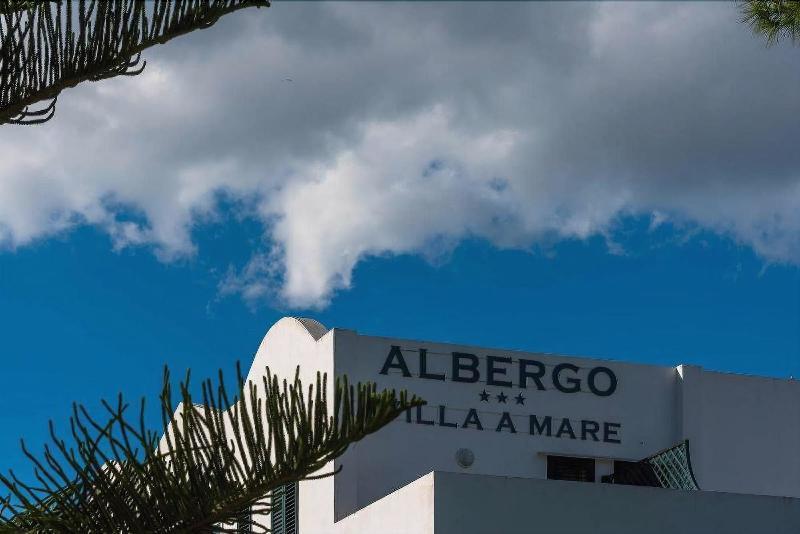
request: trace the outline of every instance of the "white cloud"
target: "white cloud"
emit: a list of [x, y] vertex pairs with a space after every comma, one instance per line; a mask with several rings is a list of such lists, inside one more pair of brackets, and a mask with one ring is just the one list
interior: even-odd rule
[[214, 28], [195, 33], [148, 52], [148, 67], [144, 75], [82, 86], [63, 93], [55, 120], [42, 127], [0, 129], [0, 245], [9, 250], [86, 223], [106, 228], [117, 247], [151, 245], [163, 261], [199, 253], [190, 235], [195, 224], [215, 218], [219, 193], [242, 202], [248, 216], [263, 220], [268, 244], [240, 271], [229, 271], [220, 288], [251, 300], [279, 298], [292, 307], [322, 306], [340, 289], [350, 288], [354, 265], [369, 255], [439, 253], [468, 236], [482, 237], [501, 247], [528, 247], [542, 240], [604, 236], [615, 254], [614, 224], [622, 214], [652, 214], [652, 227], [668, 222], [691, 222], [751, 246], [768, 261], [800, 263], [800, 151], [795, 150], [800, 131], [800, 56], [787, 45], [768, 49], [739, 22], [736, 9], [730, 4], [463, 4], [277, 4], [270, 10], [223, 19]]
[[287, 301], [299, 306], [311, 306], [328, 297], [332, 289], [349, 288], [352, 269], [363, 256], [387, 253], [409, 253], [422, 250], [431, 239], [441, 236], [458, 239], [470, 234], [485, 235], [492, 234], [492, 219], [510, 205], [504, 193], [492, 187], [493, 181], [504, 172], [504, 164], [517, 141], [517, 133], [509, 131], [469, 132], [457, 131], [443, 107], [436, 107], [411, 117], [390, 121], [377, 121], [364, 124], [361, 139], [356, 145], [338, 153], [332, 161], [307, 167], [298, 173], [306, 179], [293, 180], [276, 196], [268, 199], [263, 208], [265, 215], [278, 217], [271, 235], [281, 246], [286, 279], [280, 292]]

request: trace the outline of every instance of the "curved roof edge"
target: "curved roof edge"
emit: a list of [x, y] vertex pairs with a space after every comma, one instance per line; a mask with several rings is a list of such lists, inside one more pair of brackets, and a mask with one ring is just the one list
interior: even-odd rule
[[271, 337], [277, 332], [287, 328], [295, 330], [299, 329], [312, 338], [316, 342], [330, 330], [320, 322], [310, 318], [288, 316], [284, 316], [274, 323], [268, 330], [261, 343], [263, 345], [266, 340]]
[[296, 317], [290, 317], [299, 322], [311, 336], [316, 341], [317, 341], [328, 332], [328, 328], [318, 321], [314, 319], [310, 318]]

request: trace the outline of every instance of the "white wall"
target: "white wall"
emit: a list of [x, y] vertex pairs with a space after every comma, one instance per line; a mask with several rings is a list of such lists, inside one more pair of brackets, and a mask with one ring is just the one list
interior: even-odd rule
[[[485, 474], [545, 478], [546, 472], [546, 452], [627, 459], [639, 459], [679, 441], [675, 394], [676, 372], [673, 368], [628, 364], [435, 343], [363, 336], [351, 331], [335, 329], [335, 373], [347, 373], [352, 380], [374, 380], [379, 386], [409, 390], [429, 401], [422, 414], [428, 419], [437, 419], [439, 404], [447, 405], [446, 415], [450, 422], [462, 422], [469, 408], [477, 409], [485, 430], [409, 424], [402, 417], [381, 431], [357, 444], [340, 459], [345, 469], [336, 478], [336, 517], [341, 518], [433, 470], [458, 471], [454, 456], [457, 448], [466, 447], [474, 451], [476, 460], [469, 472]], [[618, 377], [618, 388], [612, 396], [600, 397], [586, 391], [569, 394], [557, 390], [545, 381], [546, 391], [539, 391], [531, 384], [528, 388], [488, 386], [485, 375], [478, 384], [419, 379], [418, 350], [421, 346], [427, 349], [429, 371], [451, 374], [449, 362], [453, 351], [474, 353], [484, 365], [488, 355], [535, 359], [546, 363], [548, 372], [558, 363], [569, 362], [581, 367], [578, 376], [585, 380], [590, 368], [600, 364], [611, 368]], [[621, 423], [620, 444], [529, 435], [528, 416], [532, 413], [540, 416], [567, 417], [579, 426], [581, 419]], [[387, 375], [379, 374], [392, 345], [399, 345], [414, 377], [406, 378], [397, 370]], [[504, 410], [511, 414], [518, 433], [497, 432], [495, 428]], [[490, 402], [480, 402], [479, 394], [485, 389], [494, 395], [503, 392], [509, 397], [507, 404], [499, 404], [493, 396]], [[517, 406], [512, 398], [520, 392], [527, 398], [525, 406]]]
[[[281, 376], [291, 379], [299, 363], [304, 384], [312, 382], [318, 369], [332, 377], [347, 374], [351, 382], [374, 381], [381, 387], [408, 389], [429, 401], [422, 413], [424, 419], [437, 421], [439, 404], [446, 406], [446, 421], [457, 424], [456, 428], [407, 422], [403, 417], [354, 446], [327, 469], [344, 468], [335, 478], [300, 483], [300, 523], [307, 534], [332, 532], [334, 524], [371, 525], [375, 515], [363, 511], [368, 508], [392, 514], [422, 506], [416, 499], [377, 501], [431, 472], [465, 472], [455, 462], [456, 449], [466, 447], [475, 453], [475, 463], [466, 472], [473, 474], [542, 479], [546, 477], [546, 454], [556, 454], [597, 457], [598, 475], [611, 470], [610, 458], [638, 460], [688, 437], [696, 477], [703, 490], [800, 497], [800, 382], [706, 372], [694, 366], [663, 367], [359, 335], [354, 331], [337, 329], [325, 332], [325, 328], [286, 317], [272, 327], [261, 344], [248, 377], [259, 381], [266, 365]], [[577, 433], [581, 419], [619, 423], [619, 443], [529, 435], [529, 414], [571, 420]], [[512, 387], [487, 384], [486, 370], [488, 356], [513, 358], [509, 371], [513, 376], [520, 358], [540, 361], [546, 365], [545, 390], [540, 392], [533, 384], [522, 390], [514, 377]], [[451, 355], [453, 351], [476, 354], [483, 374], [479, 383], [452, 383]], [[585, 383], [579, 393], [558, 392], [548, 377], [555, 364], [572, 363], [580, 368], [575, 376]], [[597, 396], [584, 387], [590, 369], [597, 366], [609, 367], [617, 376], [617, 389], [611, 396]], [[399, 346], [412, 377], [405, 377], [396, 368], [383, 375], [379, 373], [393, 345]], [[427, 349], [428, 372], [446, 374], [446, 381], [420, 378], [419, 348]], [[469, 408], [475, 408], [485, 430], [460, 428]], [[518, 432], [495, 428], [503, 412], [508, 412]], [[675, 511], [689, 505], [677, 493], [665, 510]], [[594, 486], [577, 483], [564, 486], [565, 491], [592, 492]], [[600, 491], [644, 491], [648, 496], [652, 490], [639, 488], [614, 488]], [[524, 406], [517, 405], [512, 398], [521, 392], [526, 398]], [[481, 402], [479, 395], [484, 389], [492, 395], [490, 402]], [[507, 394], [507, 404], [498, 403], [494, 395]], [[735, 503], [733, 496], [708, 503]]]
[[[319, 324], [286, 316], [271, 327], [261, 342], [248, 375], [248, 381], [254, 381], [262, 389], [261, 380], [267, 366], [273, 374], [291, 383], [294, 378], [297, 366], [300, 365], [300, 378], [307, 392], [308, 385], [315, 383], [317, 371], [328, 374], [327, 393], [330, 403], [333, 398], [333, 386], [335, 378], [333, 371], [333, 335]], [[334, 521], [333, 477], [312, 481], [304, 481], [300, 483], [298, 496], [299, 524], [303, 526], [303, 532], [330, 532]], [[332, 462], [320, 472], [332, 472], [334, 466]]]
[[680, 366], [681, 379], [680, 384], [684, 401], [682, 407], [683, 433], [690, 441], [693, 467], [699, 484], [702, 489], [769, 495], [800, 497], [800, 382], [704, 371], [698, 367]]
[[[669, 534], [795, 534], [800, 531], [800, 500], [796, 499], [698, 491], [687, 491], [562, 481], [509, 478], [436, 472], [434, 479], [434, 496], [435, 534], [528, 534], [532, 532], [545, 532], [549, 534], [620, 534], [628, 533]], [[415, 531], [392, 528], [381, 532], [411, 533]], [[384, 518], [389, 525], [395, 524], [389, 516]], [[397, 517], [398, 524], [402, 523], [402, 517]]]
[[795, 534], [800, 531], [800, 500], [796, 499], [713, 492], [697, 492], [626, 486], [438, 472], [426, 475], [338, 522], [330, 533], [347, 534], [379, 532], [383, 534], [526, 534], [543, 531], [548, 534], [618, 534], [634, 533], [663, 534]]
[[[546, 478], [546, 454], [556, 454], [638, 460], [688, 438], [696, 477], [703, 490], [800, 497], [800, 386], [799, 382], [708, 372], [693, 366], [676, 368], [518, 352], [431, 342], [362, 336], [353, 331], [336, 329], [334, 333], [334, 367], [336, 374], [348, 374], [352, 380], [374, 380], [379, 386], [409, 390], [428, 400], [422, 418], [437, 421], [439, 404], [446, 406], [446, 421], [460, 425], [469, 408], [477, 409], [484, 431], [409, 423], [402, 417], [385, 429], [354, 446], [339, 462], [346, 468], [336, 479], [336, 518], [343, 517], [432, 470], [460, 471], [453, 457], [457, 448], [466, 447], [474, 451], [476, 460], [469, 472], [518, 477]], [[584, 391], [564, 394], [545, 381], [545, 392], [530, 385], [522, 390], [514, 378], [512, 387], [488, 386], [484, 367], [488, 355], [545, 362], [549, 374], [554, 365], [568, 361], [580, 367], [577, 376], [585, 382], [590, 369], [600, 364], [613, 370], [618, 379], [617, 390], [606, 398]], [[527, 419], [530, 414], [569, 418], [576, 429], [582, 419], [620, 423], [619, 444], [530, 435]], [[455, 351], [476, 354], [483, 370], [479, 383], [450, 382], [451, 353]], [[388, 375], [379, 374], [393, 345], [399, 345], [412, 377], [404, 377], [399, 369], [391, 369]], [[419, 348], [427, 349], [428, 372], [446, 374], [445, 382], [420, 378]], [[505, 428], [494, 431], [503, 411], [509, 412], [518, 433], [512, 434]], [[526, 398], [524, 407], [514, 404], [513, 397], [521, 392]], [[480, 402], [479, 395], [484, 389], [493, 394], [490, 402]], [[494, 395], [503, 392], [508, 396], [508, 404], [497, 403]], [[598, 475], [610, 465], [598, 460]], [[508, 368], [511, 375], [517, 371], [514, 362]]]
[[[246, 378], [246, 383], [254, 383], [257, 387], [258, 398], [263, 398], [264, 390], [263, 380], [268, 366], [273, 375], [292, 384], [298, 367], [300, 371], [299, 377], [304, 387], [304, 394], [308, 394], [308, 386], [316, 383], [317, 372], [328, 375], [327, 386], [327, 397], [332, 403], [335, 379], [333, 368], [334, 341], [332, 332], [328, 332], [324, 326], [314, 320], [284, 317], [270, 328], [260, 344]], [[299, 520], [304, 532], [331, 532], [334, 521], [334, 482], [333, 477], [318, 480], [301, 482], [299, 488]], [[333, 472], [334, 466], [332, 461], [316, 475]], [[258, 519], [263, 524], [269, 524], [268, 514]], [[160, 440], [159, 447], [166, 448], [166, 434]], [[174, 417], [179, 417], [182, 409], [179, 404]], [[230, 430], [230, 423], [226, 421]]]
[[334, 530], [324, 531], [303, 530], [303, 532], [311, 532], [345, 534], [360, 534], [371, 533], [394, 534], [434, 534], [434, 521], [435, 517], [434, 500], [434, 474], [431, 473], [414, 481], [386, 497], [344, 518], [336, 524]]

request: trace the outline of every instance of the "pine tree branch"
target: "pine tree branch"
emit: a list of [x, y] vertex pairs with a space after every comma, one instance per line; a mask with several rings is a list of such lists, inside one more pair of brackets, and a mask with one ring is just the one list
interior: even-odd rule
[[202, 382], [202, 402], [196, 405], [189, 390], [189, 375], [180, 385], [180, 403], [173, 413], [172, 388], [167, 370], [160, 399], [163, 434], [146, 429], [143, 401], [136, 422], [127, 417], [129, 407], [120, 396], [115, 404], [103, 402], [106, 418], [100, 420], [79, 404], [74, 406], [70, 424], [73, 441], [69, 444], [57, 436], [51, 424], [52, 447], [47, 447], [39, 457], [22, 448], [34, 467], [36, 483], [24, 483], [12, 473], [0, 476], [0, 481], [11, 493], [0, 508], [0, 532], [175, 533], [231, 531], [229, 525], [243, 509], [253, 508], [252, 526], [267, 530], [257, 517], [270, 512], [270, 492], [290, 482], [330, 476], [320, 470], [346, 451], [349, 445], [382, 428], [406, 410], [425, 402], [402, 391], [378, 391], [373, 383], [349, 385], [346, 378], [336, 379], [333, 403], [329, 403], [327, 377], [319, 374], [305, 395], [298, 370], [293, 383], [281, 382], [267, 369], [261, 384], [245, 383], [237, 366], [240, 396], [229, 400], [221, 372], [215, 385], [209, 380]]
[[[54, 115], [57, 98], [63, 90], [87, 81], [97, 81], [122, 75], [131, 76], [141, 74], [147, 63], [141, 60], [141, 53], [148, 48], [196, 30], [210, 27], [223, 16], [248, 7], [269, 7], [269, 0], [160, 0], [148, 2], [144, 0], [67, 0], [51, 1], [19, 0], [0, 0], [0, 124], [38, 124], [49, 121]], [[31, 107], [44, 102], [50, 102], [37, 110]]]
[[741, 10], [743, 16], [742, 21], [750, 25], [754, 33], [764, 36], [768, 44], [772, 45], [783, 39], [788, 39], [795, 43], [800, 42], [800, 1], [792, 0], [750, 0], [743, 3]]

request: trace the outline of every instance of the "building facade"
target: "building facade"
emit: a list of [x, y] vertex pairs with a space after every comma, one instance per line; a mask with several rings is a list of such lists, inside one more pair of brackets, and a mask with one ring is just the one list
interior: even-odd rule
[[[332, 376], [347, 375], [351, 382], [372, 380], [381, 388], [405, 389], [427, 400], [427, 405], [412, 411], [355, 445], [330, 467], [342, 469], [333, 477], [299, 483], [297, 487], [285, 488], [292, 507], [282, 508], [279, 530], [307, 534], [349, 532], [417, 533], [472, 532], [800, 532], [800, 382], [713, 372], [691, 365], [668, 367], [362, 335], [350, 329], [328, 328], [310, 319], [283, 318], [269, 329], [256, 354], [248, 379], [259, 382], [266, 366], [280, 376], [292, 377], [299, 364], [303, 381], [310, 383], [318, 370]], [[653, 470], [663, 480], [682, 475], [683, 481], [646, 484], [654, 487], [624, 485], [648, 457], [654, 466], [666, 449], [677, 470]]]

